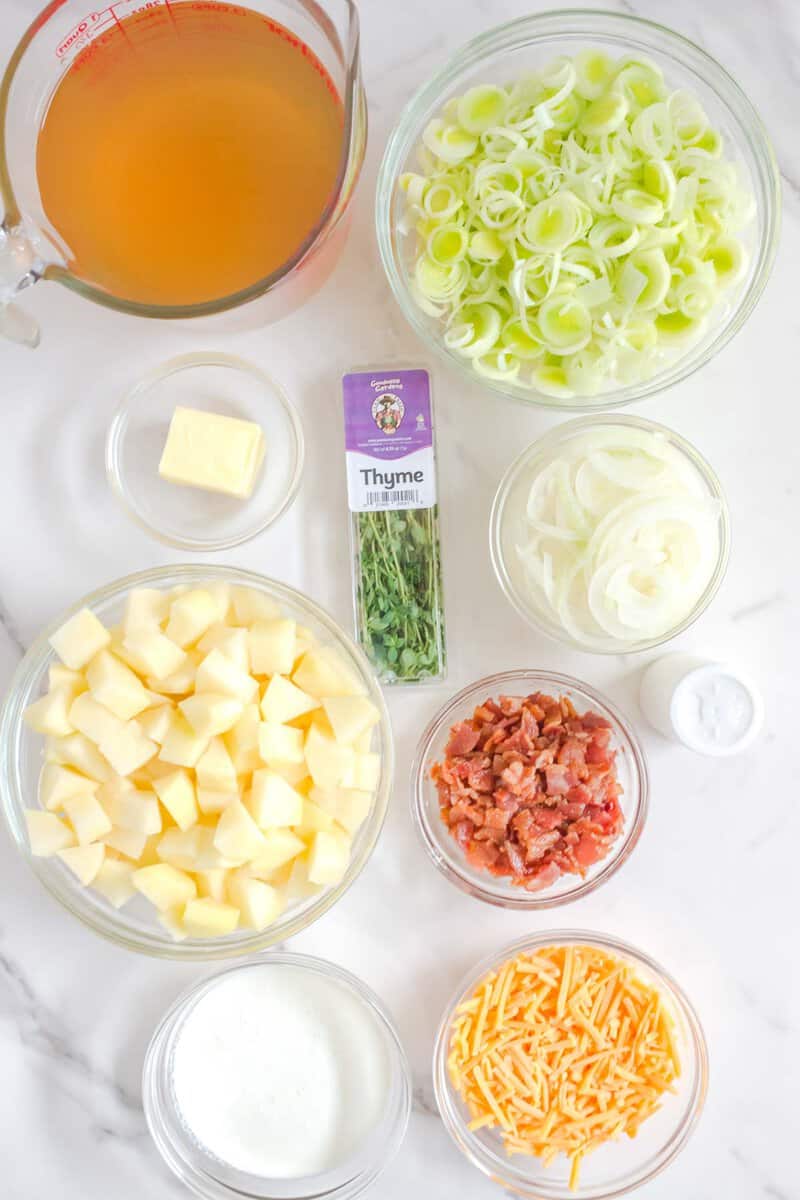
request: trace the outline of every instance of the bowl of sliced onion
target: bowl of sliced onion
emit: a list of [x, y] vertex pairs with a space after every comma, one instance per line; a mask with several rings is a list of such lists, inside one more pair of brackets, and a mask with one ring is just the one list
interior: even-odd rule
[[746, 322], [767, 282], [776, 251], [780, 209], [779, 173], [766, 131], [744, 92], [722, 66], [683, 36], [648, 21], [616, 13], [570, 10], [526, 17], [490, 31], [469, 43], [408, 103], [387, 146], [378, 181], [376, 216], [380, 254], [396, 300], [418, 334], [454, 366], [501, 394], [539, 405], [580, 410], [625, 405], [682, 380], [716, 354]]
[[528, 446], [509, 467], [498, 488], [490, 519], [490, 551], [497, 579], [514, 608], [532, 625], [575, 648], [596, 653], [627, 653], [656, 647], [689, 627], [707, 607], [720, 585], [728, 563], [730, 536], [728, 507], [718, 478], [704, 458], [685, 438], [650, 420], [619, 415], [595, 415], [567, 421]]

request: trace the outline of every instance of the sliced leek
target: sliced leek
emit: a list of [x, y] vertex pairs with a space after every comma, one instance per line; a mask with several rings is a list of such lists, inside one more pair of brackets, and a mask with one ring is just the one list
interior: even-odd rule
[[412, 254], [412, 290], [418, 305], [444, 325], [445, 342], [451, 351], [471, 360], [478, 373], [567, 400], [647, 380], [699, 338], [724, 302], [721, 297], [746, 277], [750, 260], [741, 233], [753, 218], [754, 202], [698, 99], [684, 90], [670, 91], [657, 65], [643, 58], [613, 60], [602, 49], [588, 48], [570, 58], [562, 56], [507, 86], [485, 83], [449, 100], [427, 125], [417, 154], [418, 168], [399, 178], [405, 209], [399, 231], [417, 239]]

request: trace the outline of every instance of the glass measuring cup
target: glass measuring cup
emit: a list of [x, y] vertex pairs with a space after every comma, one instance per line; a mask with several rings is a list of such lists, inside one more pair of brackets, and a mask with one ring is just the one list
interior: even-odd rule
[[[286, 27], [317, 55], [337, 90], [343, 107], [343, 135], [335, 187], [316, 225], [288, 260], [270, 274], [260, 278], [255, 262], [253, 282], [237, 292], [201, 303], [178, 305], [147, 304], [116, 295], [73, 270], [67, 263], [57, 236], [44, 211], [36, 171], [37, 138], [49, 101], [63, 74], [82, 51], [127, 16], [145, 11], [155, 13], [153, 27], [157, 36], [159, 10], [168, 20], [183, 6], [200, 5], [207, 12], [210, 0], [123, 0], [90, 10], [92, 0], [53, 0], [30, 25], [15, 50], [0, 83], [0, 305], [0, 335], [34, 346], [40, 336], [35, 319], [14, 301], [17, 295], [41, 279], [56, 282], [94, 302], [131, 315], [159, 318], [192, 318], [210, 316], [248, 305], [248, 324], [275, 321], [296, 307], [323, 283], [338, 258], [348, 228], [345, 218], [364, 157], [367, 125], [366, 103], [361, 79], [358, 14], [353, 0], [246, 0], [243, 5], [220, 3], [221, 12], [244, 7]], [[223, 236], [222, 231], [209, 229], [209, 237]]]

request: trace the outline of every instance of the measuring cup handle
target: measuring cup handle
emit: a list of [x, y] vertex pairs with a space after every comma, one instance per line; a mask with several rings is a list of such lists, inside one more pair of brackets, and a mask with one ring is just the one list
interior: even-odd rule
[[39, 344], [39, 327], [35, 319], [11, 300], [40, 278], [40, 262], [33, 243], [21, 226], [13, 228], [4, 223], [0, 227], [0, 337], [34, 348]]

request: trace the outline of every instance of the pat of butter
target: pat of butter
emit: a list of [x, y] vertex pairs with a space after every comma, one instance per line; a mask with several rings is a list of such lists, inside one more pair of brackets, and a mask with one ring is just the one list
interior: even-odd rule
[[159, 466], [159, 475], [171, 482], [223, 493], [245, 500], [251, 495], [264, 457], [265, 443], [262, 429], [252, 422], [179, 406], [175, 409]]

